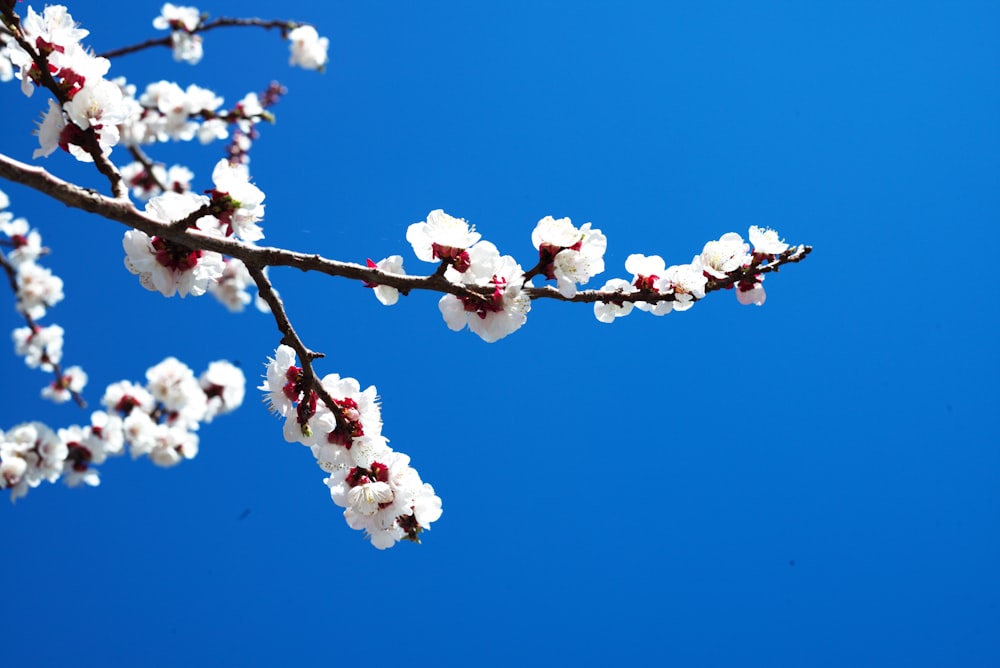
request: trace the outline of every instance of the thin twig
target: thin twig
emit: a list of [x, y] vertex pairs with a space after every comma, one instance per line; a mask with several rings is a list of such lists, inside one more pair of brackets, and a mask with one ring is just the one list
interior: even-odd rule
[[[268, 29], [280, 28], [284, 32], [306, 24], [293, 21], [232, 18], [221, 17], [199, 25], [189, 34], [195, 34], [223, 27], [253, 26]], [[172, 39], [169, 35], [159, 38], [151, 38], [141, 43], [123, 47], [103, 52], [97, 55], [108, 59], [137, 52], [149, 48], [161, 46], [172, 47]]]

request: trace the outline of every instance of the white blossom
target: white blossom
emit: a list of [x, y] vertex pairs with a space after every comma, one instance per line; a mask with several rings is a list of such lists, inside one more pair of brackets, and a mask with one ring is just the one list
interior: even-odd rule
[[314, 27], [309, 25], [303, 25], [291, 30], [288, 34], [290, 53], [289, 64], [313, 70], [322, 70], [327, 62], [328, 38], [320, 37]]
[[[613, 299], [609, 301], [594, 302], [594, 312], [595, 316], [600, 322], [607, 323], [613, 322], [616, 318], [627, 316], [634, 308], [634, 303], [623, 301], [617, 304]], [[624, 294], [630, 294], [636, 290], [629, 281], [622, 279], [611, 279], [605, 283], [600, 292], [620, 292]]]
[[779, 239], [778, 234], [775, 230], [768, 228], [761, 228], [757, 226], [751, 226], [749, 229], [749, 239], [755, 253], [767, 255], [776, 255], [782, 253], [789, 247], [783, 240]]
[[[405, 275], [402, 256], [398, 255], [392, 255], [375, 263], [368, 259], [368, 266], [383, 272], [395, 274]], [[399, 297], [399, 290], [393, 287], [384, 285], [365, 283], [366, 287], [372, 287], [377, 300], [384, 305], [389, 306], [396, 304]]]
[[454, 259], [482, 238], [464, 219], [455, 218], [438, 209], [430, 212], [426, 220], [412, 224], [407, 228], [406, 239], [411, 245], [417, 257], [425, 262], [435, 262], [442, 259]]
[[531, 300], [523, 290], [524, 272], [511, 256], [501, 256], [495, 246], [487, 241], [480, 241], [469, 249], [469, 267], [463, 274], [450, 266], [445, 276], [464, 285], [487, 288], [491, 295], [482, 298], [464, 297], [448, 294], [439, 299], [439, 308], [448, 327], [456, 332], [467, 326], [484, 340], [491, 343], [503, 338], [521, 327], [525, 322], [531, 307]]
[[715, 278], [725, 278], [727, 274], [750, 262], [749, 247], [738, 233], [730, 232], [723, 235], [719, 240], [706, 242], [700, 257], [705, 272]]

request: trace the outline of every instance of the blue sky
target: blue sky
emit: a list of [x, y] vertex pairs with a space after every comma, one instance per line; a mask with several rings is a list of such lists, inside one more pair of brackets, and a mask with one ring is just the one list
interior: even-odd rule
[[[266, 243], [358, 262], [400, 252], [410, 273], [425, 271], [404, 240], [406, 227], [437, 207], [469, 220], [504, 252], [532, 265], [531, 228], [545, 214], [593, 223], [609, 237], [606, 278], [625, 276], [624, 259], [637, 251], [685, 263], [711, 238], [759, 224], [816, 249], [808, 260], [767, 279], [767, 305], [742, 308], [729, 292], [660, 319], [639, 313], [605, 326], [583, 305], [536, 303], [523, 329], [494, 345], [446, 329], [431, 295], [414, 295], [387, 309], [353, 283], [280, 269], [271, 274], [307, 344], [328, 354], [320, 367], [379, 387], [386, 434], [444, 499], [444, 514], [422, 543], [378, 552], [345, 525], [307, 451], [288, 443], [251, 390], [241, 412], [202, 428], [199, 457], [171, 470], [118, 458], [104, 465], [99, 489], [43, 486], [0, 513], [5, 529], [2, 665], [308, 665], [375, 660], [439, 666], [650, 664], [688, 666], [994, 666], [1000, 663], [1000, 524], [996, 309], [992, 252], [999, 244], [1000, 11], [994, 2], [722, 3], [311, 3], [222, 2], [198, 7], [212, 14], [311, 20], [332, 43], [325, 75], [286, 68], [286, 44], [261, 30], [208, 33], [205, 60], [197, 67], [174, 64], [167, 50], [120, 58], [110, 70], [142, 85], [162, 78], [212, 87], [230, 103], [276, 78], [290, 89], [252, 153], [251, 174], [267, 195]], [[253, 383], [280, 339], [270, 318], [253, 312], [234, 317], [209, 298], [167, 300], [146, 291], [122, 268], [121, 226], [54, 204], [22, 187], [0, 182], [15, 211], [40, 228], [52, 252], [47, 264], [66, 281], [66, 298], [47, 318], [67, 328], [65, 360], [88, 370], [92, 406], [110, 381], [141, 378], [146, 368], [172, 354], [199, 370], [219, 357], [239, 361]], [[98, 52], [147, 38], [159, 4], [113, 1], [68, 6]], [[48, 406], [36, 398], [44, 378], [10, 354], [6, 357], [2, 429], [32, 418], [60, 426], [85, 420], [78, 408]], [[44, 95], [27, 100], [10, 83], [2, 88], [0, 151], [27, 161]], [[220, 147], [165, 146], [154, 157], [191, 166], [206, 189]], [[82, 166], [59, 153], [42, 163], [57, 174], [101, 186]], [[19, 325], [11, 307], [0, 323]]]

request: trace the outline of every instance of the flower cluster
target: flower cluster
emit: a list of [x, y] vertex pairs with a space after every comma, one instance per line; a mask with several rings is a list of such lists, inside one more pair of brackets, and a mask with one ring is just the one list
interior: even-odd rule
[[[196, 65], [203, 58], [203, 41], [199, 31], [204, 27], [207, 16], [194, 7], [186, 6], [176, 6], [171, 3], [165, 3], [161, 9], [161, 14], [153, 20], [153, 27], [160, 30], [171, 30], [171, 44], [175, 61]], [[319, 35], [313, 26], [290, 23], [281, 25], [289, 42], [290, 57], [289, 64], [307, 69], [322, 71], [327, 61], [328, 39]]]
[[194, 33], [201, 23], [202, 17], [199, 11], [193, 7], [176, 6], [171, 3], [165, 3], [161, 10], [161, 14], [153, 20], [153, 27], [162, 30], [171, 30], [171, 42], [175, 61], [188, 63], [193, 65], [199, 63], [203, 55], [202, 37]]
[[103, 463], [108, 456], [122, 454], [127, 448], [133, 459], [147, 455], [156, 465], [168, 467], [195, 456], [198, 451], [198, 428], [218, 415], [230, 412], [241, 405], [245, 390], [245, 378], [240, 370], [227, 362], [215, 362], [197, 379], [189, 368], [174, 358], [168, 358], [147, 371], [145, 387], [125, 380], [108, 386], [101, 401], [105, 410], [92, 412], [90, 424], [55, 430], [39, 422], [24, 423], [0, 433], [0, 489], [10, 489], [11, 499], [16, 500], [44, 481], [52, 483], [62, 478], [69, 487], [84, 484], [96, 487], [100, 482], [99, 472], [94, 467]]
[[[323, 480], [350, 527], [364, 531], [375, 547], [385, 549], [402, 540], [415, 541], [441, 516], [441, 500], [410, 465], [409, 457], [388, 447], [376, 390], [334, 373], [318, 380], [309, 361], [297, 366], [295, 350], [305, 351], [269, 282], [261, 277], [263, 257], [288, 251], [247, 252], [263, 238], [264, 192], [250, 181], [248, 154], [261, 121], [274, 121], [269, 109], [286, 91], [276, 82], [260, 95], [250, 93], [226, 111], [223, 99], [207, 88], [158, 80], [141, 92], [122, 78], [106, 79], [111, 63], [80, 46], [85, 35], [63, 6], [51, 6], [18, 20], [11, 0], [0, 0], [0, 82], [17, 78], [26, 96], [41, 85], [54, 95], [37, 130], [40, 147], [34, 157], [49, 156], [59, 147], [82, 161], [93, 161], [111, 182], [115, 207], [126, 202], [125, 185], [146, 205], [143, 229], [156, 229], [152, 235], [131, 227], [124, 235], [125, 266], [146, 288], [168, 297], [212, 293], [231, 311], [241, 311], [253, 300], [249, 289], [259, 280], [258, 308], [275, 307], [275, 319], [287, 342], [270, 359], [262, 386], [272, 411], [284, 418], [284, 439], [306, 445], [327, 477]], [[415, 287], [444, 293], [437, 305], [450, 330], [469, 329], [487, 342], [496, 342], [524, 326], [534, 297], [593, 303], [595, 317], [606, 324], [637, 309], [659, 316], [689, 309], [712, 290], [733, 289], [740, 304], [764, 304], [763, 275], [810, 252], [804, 245], [790, 250], [774, 230], [751, 226], [748, 243], [734, 231], [710, 242], [689, 263], [668, 266], [659, 255], [630, 254], [624, 264], [632, 279], [612, 278], [599, 290], [580, 290], [605, 269], [606, 236], [589, 222], [577, 228], [569, 218], [543, 217], [530, 235], [538, 260], [528, 271], [463, 220], [436, 209], [407, 229], [406, 237], [418, 259], [438, 265], [430, 277], [407, 277], [400, 254], [359, 267], [296, 255], [295, 263], [315, 261], [326, 273], [363, 278], [382, 304], [391, 305]], [[109, 386], [88, 425], [55, 430], [39, 422], [24, 423], [0, 434], [0, 484], [15, 500], [43, 481], [98, 485], [97, 465], [127, 450], [135, 458], [146, 455], [159, 466], [172, 466], [197, 454], [199, 425], [240, 406], [246, 386], [242, 371], [226, 362], [215, 362], [199, 377], [177, 359], [169, 358], [147, 371], [145, 385], [123, 381]], [[56, 378], [41, 394], [54, 401], [80, 399], [88, 375], [77, 366], [62, 369], [63, 328], [36, 324], [62, 297], [62, 281], [37, 262], [45, 252], [38, 232], [6, 211], [7, 197], [0, 191], [0, 264], [16, 294], [17, 308], [28, 325], [13, 332], [15, 350], [29, 366], [54, 372]], [[245, 25], [279, 29], [289, 42], [289, 64], [322, 71], [327, 64], [328, 41], [311, 26], [292, 22], [209, 18], [194, 8], [166, 3], [152, 25], [171, 36], [113, 52], [119, 54], [169, 42], [176, 60], [194, 64], [203, 58], [203, 32], [220, 26]], [[148, 158], [140, 147], [160, 142], [197, 140], [203, 144], [229, 139], [225, 158], [213, 167], [212, 188], [192, 193], [193, 172], [180, 164], [169, 168]], [[118, 143], [126, 145], [136, 161], [117, 170], [106, 158]], [[227, 240], [226, 249], [247, 261], [205, 249]], [[534, 287], [534, 277], [555, 282], [555, 287]]]
[[562, 295], [568, 298], [575, 296], [578, 285], [587, 283], [590, 278], [604, 271], [603, 255], [607, 247], [607, 239], [600, 230], [592, 229], [590, 222], [577, 229], [568, 218], [555, 219], [551, 216], [547, 216], [539, 221], [532, 233], [532, 243], [539, 252], [539, 268], [546, 278], [557, 281], [557, 288]]
[[519, 264], [510, 256], [501, 256], [495, 245], [487, 241], [481, 241], [481, 236], [465, 220], [452, 217], [441, 210], [436, 210], [429, 213], [427, 219], [409, 226], [406, 236], [418, 258], [428, 262], [440, 261], [446, 277], [450, 282], [470, 289], [461, 295], [447, 294], [440, 299], [439, 308], [449, 328], [458, 331], [468, 325], [469, 329], [488, 342], [494, 342], [517, 330], [525, 323], [530, 306], [530, 299], [523, 291], [523, 287], [531, 285]]
[[382, 433], [381, 411], [374, 385], [362, 391], [356, 379], [330, 374], [318, 383], [332, 400], [330, 405], [319, 397], [304, 369], [296, 365], [295, 351], [290, 347], [282, 344], [269, 361], [264, 382], [259, 388], [266, 392], [271, 411], [285, 418], [283, 431], [287, 441], [309, 446], [318, 465], [330, 476], [324, 480], [335, 503], [344, 509], [344, 517], [351, 528], [364, 531], [376, 548], [385, 549], [402, 540], [419, 541], [419, 535], [441, 516], [441, 501], [430, 484], [422, 482], [416, 470], [409, 466], [409, 457], [391, 449]]
[[9, 40], [5, 50], [25, 95], [31, 96], [35, 86], [43, 85], [53, 87], [60, 101], [51, 100], [38, 129], [40, 147], [35, 152], [35, 157], [50, 155], [57, 148], [62, 148], [84, 162], [94, 161], [95, 155], [108, 155], [120, 138], [119, 126], [127, 119], [129, 108], [119, 87], [105, 78], [111, 63], [105, 58], [97, 57], [81, 45], [79, 41], [89, 33], [78, 27], [63, 5], [51, 5], [38, 14], [29, 6], [25, 17], [20, 23], [20, 41]]
[[[246, 290], [252, 282], [246, 268], [238, 259], [224, 257], [217, 252], [193, 249], [160, 236], [152, 236], [135, 229], [125, 232], [123, 246], [126, 253], [125, 266], [130, 272], [139, 276], [143, 287], [170, 297], [175, 294], [199, 296], [211, 290], [231, 311], [241, 310], [251, 299]], [[189, 226], [209, 235], [232, 238], [251, 243], [264, 237], [260, 224], [264, 214], [264, 193], [250, 181], [249, 172], [244, 165], [234, 165], [223, 159], [218, 162], [213, 172], [214, 189], [208, 191], [211, 197], [188, 192], [169, 191], [149, 198], [144, 212], [165, 224], [192, 218]]]
[[[736, 288], [737, 299], [742, 304], [763, 305], [766, 296], [762, 284], [764, 275], [755, 271], [788, 250], [789, 246], [780, 239], [774, 230], [751, 226], [749, 230], [750, 244], [745, 243], [742, 237], [734, 232], [724, 234], [720, 239], [707, 242], [701, 253], [693, 258], [691, 263], [666, 267], [662, 257], [633, 254], [626, 259], [625, 269], [633, 274], [632, 280], [612, 279], [602, 287], [601, 292], [630, 297], [629, 301], [612, 298], [596, 302], [594, 306], [595, 317], [602, 322], [609, 323], [628, 314], [635, 308], [659, 315], [690, 309], [696, 301], [704, 298], [710, 282], [717, 282], [720, 288], [729, 289]], [[648, 300], [634, 299], [636, 293], [650, 296]]]
[[63, 370], [60, 366], [62, 355], [64, 329], [58, 325], [41, 326], [36, 322], [47, 314], [48, 309], [63, 299], [63, 281], [36, 262], [47, 250], [42, 247], [40, 234], [22, 218], [14, 218], [6, 209], [9, 204], [7, 195], [0, 190], [0, 233], [7, 238], [0, 238], [0, 249], [9, 249], [6, 253], [0, 252], [0, 266], [8, 275], [16, 289], [16, 307], [25, 319], [26, 326], [13, 329], [12, 337], [16, 354], [22, 357], [29, 368], [36, 368], [55, 373], [55, 377], [51, 384], [42, 390], [42, 396], [59, 404], [79, 395], [87, 381], [87, 374], [77, 366]]
[[[138, 98], [136, 88], [121, 78], [106, 79], [111, 61], [93, 54], [79, 43], [89, 32], [79, 28], [63, 5], [47, 6], [40, 15], [30, 6], [20, 25], [21, 43], [0, 32], [0, 81], [19, 78], [23, 92], [30, 96], [38, 85], [50, 87], [59, 99], [50, 101], [37, 130], [39, 145], [33, 157], [47, 157], [60, 147], [82, 161], [93, 161], [96, 155], [107, 156], [118, 142], [134, 145], [171, 140], [188, 141], [196, 137], [203, 143], [233, 137], [227, 152], [232, 162], [248, 162], [247, 153], [256, 135], [255, 125], [261, 120], [274, 121], [266, 108], [275, 102], [284, 90], [275, 83], [261, 97], [251, 92], [230, 110], [219, 110], [224, 100], [208, 90], [192, 84], [183, 90], [176, 83], [163, 81], [150, 84]], [[196, 8], [165, 4], [153, 27], [170, 30], [175, 58], [192, 64], [201, 60], [203, 17]], [[324, 69], [328, 40], [320, 38], [312, 26], [288, 24], [286, 32], [290, 43], [291, 64], [311, 69]]]

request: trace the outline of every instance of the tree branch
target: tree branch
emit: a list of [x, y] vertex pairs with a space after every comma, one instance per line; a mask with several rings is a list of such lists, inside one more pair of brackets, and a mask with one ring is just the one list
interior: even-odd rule
[[[273, 20], [265, 20], [253, 18], [248, 19], [221, 17], [209, 22], [200, 24], [189, 34], [195, 34], [223, 27], [241, 27], [252, 26], [267, 29], [280, 28], [284, 36], [287, 31], [306, 24], [291, 21]], [[98, 56], [110, 59], [115, 57], [133, 53], [150, 48], [161, 46], [172, 47], [172, 39], [170, 33], [166, 36], [159, 38], [151, 38], [141, 43], [110, 50], [97, 54]]]
[[[159, 236], [188, 247], [209, 250], [240, 259], [249, 267], [285, 266], [364, 282], [370, 284], [394, 287], [404, 293], [414, 290], [422, 290], [475, 299], [489, 298], [495, 288], [490, 287], [468, 286], [451, 282], [438, 272], [427, 276], [412, 276], [383, 272], [363, 265], [333, 260], [321, 256], [279, 248], [253, 245], [206, 233], [196, 228], [185, 228], [153, 219], [138, 211], [130, 201], [113, 199], [62, 180], [43, 169], [25, 164], [0, 153], [0, 176], [33, 188], [71, 207], [81, 209], [118, 222], [152, 236]], [[675, 300], [674, 294], [643, 291], [626, 293], [591, 290], [580, 291], [572, 298], [565, 297], [551, 286], [524, 288], [530, 299], [553, 299], [566, 302], [589, 303], [606, 301], [655, 303]], [[813, 249], [808, 246], [795, 246], [777, 256], [767, 264], [738, 269], [725, 279], [709, 281], [705, 293], [730, 287], [742, 281], [753, 281], [755, 276], [777, 271], [780, 266], [801, 261]]]

